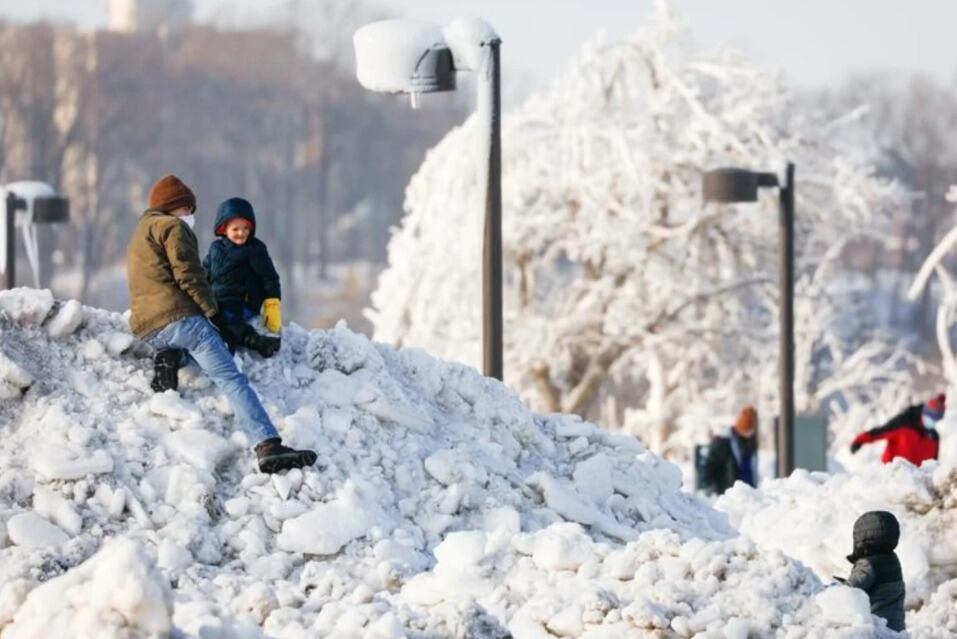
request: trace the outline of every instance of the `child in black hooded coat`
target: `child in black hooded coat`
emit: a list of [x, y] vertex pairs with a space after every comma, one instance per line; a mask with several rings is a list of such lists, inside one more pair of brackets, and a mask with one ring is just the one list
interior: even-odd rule
[[854, 565], [845, 584], [866, 591], [870, 600], [872, 614], [884, 618], [891, 630], [902, 631], [905, 627], [904, 605], [905, 589], [900, 563], [894, 551], [899, 541], [900, 531], [898, 520], [888, 511], [869, 511], [860, 516], [855, 522], [853, 530], [853, 553], [846, 558]]
[[235, 197], [224, 201], [219, 207], [214, 225], [215, 239], [212, 243], [203, 264], [224, 321], [224, 338], [232, 349], [241, 346], [257, 351], [264, 357], [271, 357], [280, 348], [280, 338], [259, 334], [248, 322], [262, 313], [263, 326], [277, 334], [281, 327], [280, 310], [280, 279], [265, 244], [255, 236], [256, 218], [252, 205], [246, 199]]

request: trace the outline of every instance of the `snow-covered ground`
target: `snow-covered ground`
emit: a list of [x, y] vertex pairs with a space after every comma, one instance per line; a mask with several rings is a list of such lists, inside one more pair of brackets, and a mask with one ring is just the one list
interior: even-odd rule
[[[417, 349], [393, 350], [346, 329], [307, 332], [294, 325], [284, 329], [282, 352], [271, 361], [243, 355], [242, 363], [287, 441], [320, 451], [318, 467], [271, 477], [255, 473], [252, 457], [224, 399], [199, 373], [183, 371], [180, 391], [155, 396], [149, 389], [151, 361], [118, 314], [55, 300], [45, 290], [0, 291], [0, 638], [67, 637], [305, 638], [550, 637], [870, 637], [885, 634], [859, 590], [826, 586], [819, 577], [848, 571], [835, 557], [848, 541], [854, 511], [882, 503], [903, 515], [905, 538], [920, 539], [903, 556], [918, 599], [931, 601], [909, 619], [929, 636], [947, 636], [957, 589], [945, 564], [954, 555], [943, 534], [954, 508], [954, 475], [941, 470], [876, 469], [873, 476], [773, 481], [765, 492], [734, 491], [718, 504], [728, 515], [682, 491], [680, 472], [631, 437], [613, 434], [573, 417], [533, 414], [504, 386], [461, 364], [438, 360]], [[790, 516], [813, 535], [817, 545], [783, 534]], [[929, 570], [915, 572], [923, 552]]]
[[[908, 619], [909, 628], [923, 627], [912, 636], [957, 637], [957, 540], [957, 466], [927, 463], [918, 469], [900, 459], [889, 467], [875, 463], [852, 474], [808, 473], [800, 469], [785, 480], [766, 481], [758, 491], [739, 483], [717, 500], [716, 507], [727, 514], [735, 528], [764, 549], [777, 549], [807, 565], [826, 583], [834, 575], [846, 577], [850, 567], [845, 557], [852, 551], [852, 527], [857, 517], [869, 510], [887, 510], [893, 512], [901, 523], [901, 541], [896, 551], [901, 561], [907, 590], [906, 606], [917, 612]], [[943, 434], [957, 433], [956, 424], [948, 422]]]

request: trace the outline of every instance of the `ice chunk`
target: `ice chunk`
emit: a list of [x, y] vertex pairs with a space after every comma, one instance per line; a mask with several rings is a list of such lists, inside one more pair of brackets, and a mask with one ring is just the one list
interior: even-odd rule
[[53, 546], [60, 546], [70, 539], [64, 531], [35, 512], [29, 511], [12, 516], [7, 523], [8, 533], [10, 539], [15, 545], [28, 548], [35, 548]]
[[19, 398], [33, 383], [32, 377], [21, 368], [17, 363], [12, 360], [2, 351], [0, 351], [0, 400]]
[[51, 444], [38, 446], [31, 459], [31, 465], [38, 474], [47, 480], [76, 480], [92, 474], [112, 473], [114, 464], [113, 459], [105, 450], [99, 449], [92, 452], [85, 449], [74, 449], [66, 446]]
[[227, 440], [209, 431], [194, 429], [176, 431], [168, 434], [164, 439], [164, 444], [172, 456], [205, 471], [213, 472], [219, 464], [233, 449], [233, 445]]
[[487, 538], [484, 532], [478, 531], [456, 531], [448, 534], [444, 540], [435, 548], [434, 553], [437, 560], [444, 565], [468, 566], [477, 564], [484, 558]]
[[576, 488], [581, 495], [588, 497], [593, 501], [600, 504], [612, 495], [614, 491], [610, 469], [612, 464], [605, 454], [599, 453], [582, 462], [578, 463], [573, 475]]
[[612, 517], [603, 513], [593, 505], [586, 503], [566, 484], [557, 480], [541, 470], [529, 477], [526, 483], [541, 490], [547, 505], [558, 514], [571, 521], [594, 526], [608, 535], [627, 541], [637, 538], [637, 532], [630, 527], [620, 524]]
[[79, 301], [71, 299], [58, 308], [56, 313], [46, 326], [47, 333], [54, 339], [65, 337], [75, 332], [84, 319], [83, 308]]
[[169, 539], [164, 539], [160, 542], [157, 552], [157, 563], [159, 567], [168, 572], [177, 572], [185, 569], [194, 564], [194, 558], [188, 549], [176, 543]]
[[118, 331], [109, 331], [100, 336], [101, 342], [105, 345], [107, 352], [114, 356], [120, 355], [132, 347], [135, 340], [132, 334]]
[[366, 534], [376, 521], [376, 510], [374, 506], [365, 501], [353, 490], [348, 489], [348, 485], [335, 500], [320, 504], [301, 516], [283, 522], [281, 532], [277, 538], [277, 544], [282, 550], [319, 555], [329, 555], [337, 553], [343, 546], [353, 540]]
[[176, 422], [182, 422], [185, 427], [198, 427], [202, 421], [202, 414], [195, 404], [184, 399], [175, 391], [168, 390], [162, 393], [154, 394], [150, 399], [149, 408], [152, 413], [168, 418]]
[[272, 482], [277, 494], [283, 501], [287, 500], [292, 492], [300, 487], [303, 478], [301, 469], [292, 469], [284, 474], [276, 474], [272, 475]]
[[817, 594], [814, 599], [821, 610], [822, 619], [837, 625], [872, 625], [869, 599], [865, 592], [859, 589], [846, 586], [832, 586]]
[[36, 512], [51, 521], [71, 535], [78, 535], [82, 528], [82, 518], [77, 512], [72, 503], [61, 495], [43, 486], [37, 486], [34, 491], [34, 498], [33, 505]]
[[581, 526], [575, 523], [558, 523], [534, 534], [534, 550], [532, 558], [536, 565], [545, 570], [575, 570], [587, 561], [595, 557], [593, 543], [585, 533]]

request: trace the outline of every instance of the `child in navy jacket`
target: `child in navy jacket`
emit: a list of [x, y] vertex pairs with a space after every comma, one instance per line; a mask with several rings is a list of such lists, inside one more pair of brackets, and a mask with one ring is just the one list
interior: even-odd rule
[[280, 338], [261, 335], [248, 322], [261, 314], [263, 326], [270, 332], [278, 333], [281, 327], [280, 298], [280, 279], [265, 244], [255, 236], [256, 220], [252, 205], [246, 199], [235, 197], [226, 200], [219, 206], [214, 227], [216, 238], [212, 243], [203, 264], [224, 321], [224, 338], [233, 349], [240, 346], [257, 351], [264, 357], [271, 357], [280, 348]]

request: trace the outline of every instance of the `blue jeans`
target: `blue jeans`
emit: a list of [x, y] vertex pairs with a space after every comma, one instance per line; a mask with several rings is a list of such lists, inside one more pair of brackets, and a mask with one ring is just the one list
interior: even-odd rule
[[207, 319], [200, 315], [194, 315], [174, 322], [147, 337], [145, 341], [156, 350], [173, 348], [185, 350], [190, 358], [202, 369], [227, 397], [235, 412], [241, 427], [254, 446], [266, 439], [279, 436], [267, 413], [249, 383], [248, 379], [237, 367], [219, 333]]

